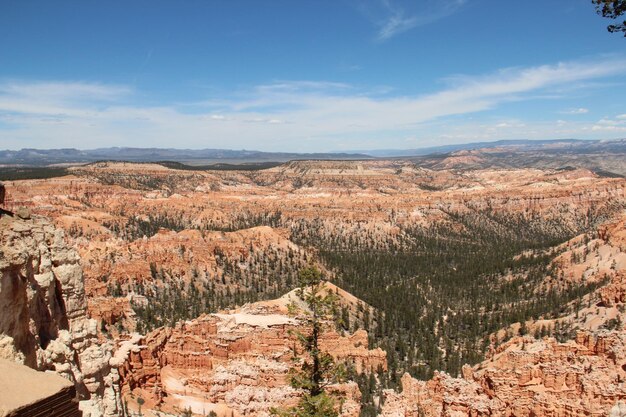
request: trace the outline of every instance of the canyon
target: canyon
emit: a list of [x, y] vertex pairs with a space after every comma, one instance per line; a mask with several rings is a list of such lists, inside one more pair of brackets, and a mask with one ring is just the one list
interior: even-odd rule
[[581, 168], [468, 168], [462, 153], [438, 167], [426, 168], [407, 160], [334, 161], [295, 161], [259, 171], [213, 171], [176, 169], [153, 163], [101, 162], [69, 168], [70, 176], [4, 182], [13, 215], [0, 217], [2, 287], [0, 305], [7, 312], [0, 321], [0, 356], [42, 371], [54, 371], [74, 382], [84, 415], [170, 415], [215, 413], [219, 416], [269, 415], [272, 408], [296, 404], [300, 393], [288, 384], [294, 356], [301, 355], [294, 333], [302, 322], [288, 307], [297, 300], [298, 271], [314, 262], [323, 271], [329, 290], [339, 294], [338, 312], [321, 337], [323, 349], [351, 367], [353, 380], [330, 387], [343, 399], [340, 415], [437, 416], [485, 415], [556, 416], [606, 415], [626, 409], [625, 364], [626, 179]]
[[[626, 376], [626, 336], [620, 325], [604, 327], [607, 322], [620, 323], [625, 320], [624, 287], [626, 280], [626, 215], [617, 220], [600, 226], [598, 241], [583, 243], [578, 241], [556, 261], [565, 266], [570, 279], [594, 279], [589, 272], [608, 277], [608, 283], [597, 292], [587, 295], [583, 301], [586, 306], [576, 310], [575, 315], [558, 319], [573, 321], [577, 330], [573, 339], [561, 343], [550, 337], [517, 336], [491, 349], [487, 359], [473, 367], [464, 365], [461, 378], [454, 378], [444, 373], [438, 373], [429, 381], [419, 381], [406, 374], [402, 377], [402, 393], [387, 391], [383, 414], [387, 416], [453, 416], [457, 415], [526, 416], [564, 415], [571, 416], [591, 416], [622, 415], [626, 409], [626, 387], [624, 383]], [[570, 258], [586, 246], [602, 245], [601, 253], [615, 255], [606, 257], [608, 264], [596, 257], [580, 263], [563, 262], [563, 257]], [[524, 323], [530, 328], [547, 325], [543, 323]]]

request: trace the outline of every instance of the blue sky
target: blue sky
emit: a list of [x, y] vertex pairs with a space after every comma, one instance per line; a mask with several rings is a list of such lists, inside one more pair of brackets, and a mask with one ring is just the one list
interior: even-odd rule
[[114, 146], [255, 149], [271, 151], [333, 151], [363, 149], [406, 148], [501, 139], [544, 139], [559, 138], [606, 139], [626, 137], [626, 38], [605, 31], [610, 21], [596, 15], [591, 0], [507, 1], [485, 0], [301, 0], [193, 1], [0, 0], [0, 149], [76, 147], [81, 149]]

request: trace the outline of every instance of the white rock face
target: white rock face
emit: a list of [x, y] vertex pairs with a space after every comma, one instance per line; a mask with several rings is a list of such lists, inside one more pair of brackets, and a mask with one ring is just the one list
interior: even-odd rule
[[0, 357], [22, 363], [37, 370], [53, 370], [74, 383], [81, 401], [80, 407], [85, 417], [122, 415], [118, 372], [110, 366], [113, 348], [111, 343], [101, 343], [97, 337], [97, 322], [87, 317], [83, 275], [77, 252], [65, 244], [63, 232], [54, 228], [51, 224], [39, 217], [22, 218], [0, 217], [0, 312]]
[[612, 417], [625, 417], [626, 415], [626, 404], [620, 401], [611, 409], [609, 416]]

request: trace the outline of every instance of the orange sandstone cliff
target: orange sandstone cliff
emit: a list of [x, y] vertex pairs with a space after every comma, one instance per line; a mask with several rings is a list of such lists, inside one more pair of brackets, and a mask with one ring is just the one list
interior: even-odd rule
[[[207, 414], [213, 410], [219, 415], [269, 415], [270, 408], [295, 404], [300, 393], [289, 386], [288, 370], [294, 365], [294, 352], [301, 356], [302, 352], [293, 330], [301, 330], [298, 318], [287, 314], [287, 303], [299, 301], [293, 292], [278, 300], [247, 305], [242, 308], [219, 314], [205, 315], [172, 328], [160, 328], [143, 337], [137, 337], [121, 343], [120, 352], [129, 351], [128, 359], [120, 365], [123, 391], [131, 409], [139, 407], [135, 400], [141, 397], [145, 402], [143, 413], [159, 410], [182, 410], [189, 409], [198, 414]], [[381, 349], [368, 350], [367, 332], [358, 331], [351, 335], [341, 336], [329, 327], [321, 338], [321, 349], [330, 353], [337, 361], [348, 362], [359, 372], [374, 372], [381, 368], [386, 370], [386, 355]], [[344, 416], [358, 416], [360, 393], [354, 381], [331, 387], [345, 396], [341, 411]]]

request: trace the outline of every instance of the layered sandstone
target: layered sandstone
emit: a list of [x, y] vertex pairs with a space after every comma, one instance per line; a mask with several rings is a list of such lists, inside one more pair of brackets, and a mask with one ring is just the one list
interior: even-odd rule
[[[239, 309], [220, 314], [205, 315], [191, 321], [181, 323], [174, 328], [161, 328], [141, 338], [123, 342], [120, 351], [130, 351], [129, 356], [120, 369], [125, 396], [133, 409], [139, 406], [131, 399], [140, 397], [145, 401], [144, 412], [157, 409], [170, 410], [191, 408], [194, 413], [201, 414], [214, 411], [221, 415], [268, 415], [270, 408], [295, 404], [300, 393], [289, 386], [288, 372], [295, 364], [292, 358], [303, 354], [294, 331], [305, 331], [298, 320], [287, 313], [288, 297], [280, 300], [249, 305]], [[386, 368], [386, 354], [380, 349], [368, 350], [367, 332], [361, 331], [343, 337], [330, 328], [322, 336], [320, 344], [322, 350], [331, 354], [337, 361], [350, 363], [360, 372], [370, 372]], [[342, 416], [358, 416], [360, 392], [353, 382], [332, 387], [332, 390], [339, 391], [346, 397], [342, 410]]]
[[[530, 214], [540, 208], [560, 207], [564, 217], [571, 206], [583, 211], [593, 205], [624, 201], [626, 181], [620, 178], [602, 178], [592, 172], [583, 169], [568, 171], [528, 169], [506, 170], [489, 169], [470, 171], [437, 171], [420, 168], [406, 161], [341, 162], [299, 161], [271, 169], [254, 172], [221, 171], [205, 172], [172, 170], [161, 167], [157, 170], [147, 170], [143, 164], [124, 164], [123, 169], [114, 163], [75, 169], [76, 176], [42, 180], [13, 181], [5, 183], [16, 204], [28, 205], [38, 212], [48, 215], [64, 228], [71, 229], [78, 236], [110, 238], [115, 232], [114, 225], [123, 226], [123, 221], [134, 216], [146, 218], [150, 215], [178, 219], [185, 228], [212, 228], [229, 226], [234, 218], [244, 219], [268, 213], [277, 213], [289, 220], [308, 219], [354, 221], [388, 221], [392, 210], [395, 217], [409, 221], [422, 215], [435, 220], [442, 212], [469, 204], [473, 207], [489, 206], [494, 210]], [[126, 178], [144, 178], [147, 186], [133, 188], [132, 184], [116, 181], [121, 170]], [[177, 193], [168, 194], [169, 183], [177, 184]]]
[[388, 416], [557, 416], [607, 416], [618, 403], [626, 398], [626, 335], [622, 332], [613, 331], [594, 336], [581, 331], [573, 342], [559, 343], [551, 338], [537, 340], [530, 337], [516, 337], [499, 347], [492, 358], [472, 368], [467, 365], [463, 370], [463, 378], [453, 378], [444, 373], [438, 373], [429, 381], [417, 381], [406, 374], [402, 379], [402, 394], [387, 391], [383, 415]]
[[0, 308], [3, 312], [0, 318], [0, 357], [25, 364], [37, 370], [53, 370], [74, 383], [85, 416], [119, 415], [121, 403], [117, 386], [118, 378], [117, 371], [109, 365], [113, 345], [97, 339], [96, 322], [87, 317], [85, 296], [82, 271], [77, 252], [66, 245], [63, 232], [38, 216], [25, 218], [5, 216], [0, 219], [0, 270], [2, 278], [0, 282]]
[[[536, 227], [549, 230], [557, 225], [565, 235], [607, 219], [625, 203], [626, 181], [622, 178], [605, 178], [585, 169], [567, 170], [514, 169], [432, 170], [418, 167], [411, 161], [297, 161], [271, 169], [253, 172], [172, 170], [156, 164], [103, 163], [74, 168], [72, 176], [43, 180], [11, 181], [5, 184], [15, 204], [29, 206], [32, 211], [51, 217], [56, 225], [67, 231], [66, 240], [80, 252], [88, 297], [111, 297], [111, 289], [120, 283], [124, 297], [136, 283], [147, 282], [151, 286], [162, 267], [166, 282], [181, 280], [189, 282], [199, 276], [201, 283], [210, 283], [220, 290], [232, 289], [253, 290], [253, 286], [241, 277], [253, 275], [256, 281], [264, 274], [288, 276], [287, 266], [295, 271], [316, 255], [307, 248], [294, 244], [292, 235], [307, 239], [340, 240], [336, 237], [350, 236], [354, 242], [383, 250], [401, 238], [403, 228], [424, 227], [440, 224], [463, 229], [454, 216], [485, 212], [503, 219], [522, 219]], [[119, 320], [132, 322], [120, 301], [105, 302], [108, 310], [94, 308], [93, 315], [110, 324]]]
[[[89, 314], [101, 323], [133, 329], [132, 304], [150, 301], [134, 291], [136, 286], [166, 286], [179, 283], [209, 285], [219, 291], [253, 289], [259, 276], [271, 283], [317, 256], [304, 240], [295, 245], [293, 235], [329, 240], [350, 236], [350, 243], [385, 250], [390, 242], [399, 242], [404, 228], [444, 224], [460, 231], [464, 226], [454, 216], [487, 213], [480, 219], [496, 226], [499, 220], [522, 218], [538, 228], [561, 227], [565, 236], [610, 218], [624, 208], [626, 179], [601, 177], [589, 170], [481, 169], [465, 171], [423, 169], [408, 161], [295, 162], [260, 172], [206, 172], [170, 170], [159, 165], [102, 163], [75, 169], [72, 176], [47, 180], [12, 181], [5, 184], [16, 204], [27, 205], [33, 212], [50, 216], [56, 225], [67, 232], [53, 250], [76, 246], [85, 277]], [[6, 324], [16, 339], [3, 341], [7, 351], [37, 365], [50, 349], [39, 342], [47, 340], [57, 354], [46, 362], [77, 381], [82, 396], [116, 398], [114, 380], [109, 390], [107, 367], [122, 367], [125, 398], [130, 408], [138, 411], [137, 398], [145, 399], [144, 412], [161, 408], [174, 411], [189, 407], [201, 415], [213, 409], [221, 415], [265, 414], [271, 405], [287, 404], [298, 396], [285, 382], [294, 341], [287, 331], [297, 325], [284, 311], [254, 307], [203, 317], [141, 336], [121, 336], [114, 356], [106, 346], [93, 347], [94, 322], [83, 321], [85, 303], [69, 293], [77, 286], [77, 277], [57, 279], [67, 281], [67, 296], [47, 284], [35, 291], [50, 319], [34, 318], [28, 330]], [[562, 319], [584, 329], [591, 343], [580, 340], [559, 344], [552, 340], [513, 339], [494, 354], [494, 359], [472, 369], [466, 367], [463, 380], [440, 374], [426, 384], [405, 377], [403, 394], [387, 393], [386, 414], [481, 415], [566, 415], [606, 412], [622, 398], [620, 363], [611, 361], [619, 356], [597, 347], [607, 345], [621, 353], [621, 332], [602, 333], [610, 321], [621, 316], [625, 298], [623, 220], [602, 226], [598, 232], [575, 238], [556, 249], [553, 267], [558, 274], [542, 284], [551, 286], [610, 281], [599, 293], [579, 300], [583, 308]], [[384, 354], [367, 350], [367, 339], [361, 331], [349, 337], [330, 332], [324, 336], [325, 346], [339, 359], [347, 358], [363, 371], [384, 365]], [[481, 156], [459, 154], [440, 163], [450, 167], [479, 165]], [[60, 321], [54, 299], [66, 299], [76, 307], [66, 308], [67, 326]], [[35, 276], [45, 274], [48, 268], [36, 266], [31, 282], [37, 287]], [[347, 403], [344, 413], [353, 414], [355, 402]], [[341, 388], [355, 399], [354, 385]], [[110, 292], [118, 284], [123, 286], [121, 295]], [[71, 358], [74, 351], [81, 352], [80, 361]], [[38, 239], [28, 252], [37, 253]], [[30, 294], [24, 284], [17, 292]], [[79, 269], [75, 258], [71, 271]], [[591, 378], [584, 372], [591, 365]]]

